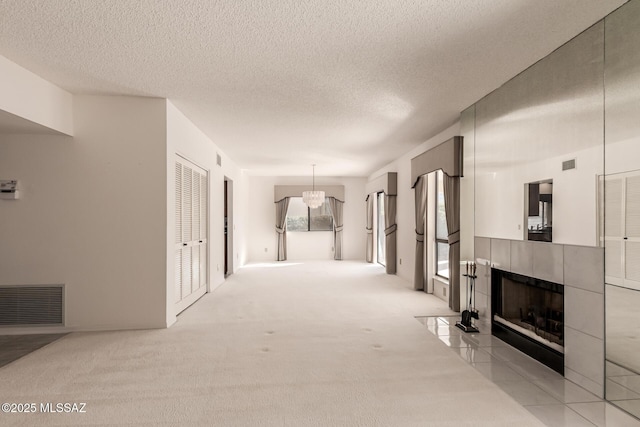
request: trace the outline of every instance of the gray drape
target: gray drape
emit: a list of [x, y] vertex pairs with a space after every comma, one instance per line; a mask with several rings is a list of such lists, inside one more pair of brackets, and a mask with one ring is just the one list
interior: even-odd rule
[[441, 169], [446, 174], [450, 176], [463, 176], [463, 136], [454, 136], [454, 137], [430, 149], [411, 159], [411, 182], [416, 183], [419, 177]]
[[277, 244], [277, 261], [283, 261], [287, 259], [286, 242], [286, 224], [287, 212], [290, 198], [286, 197], [276, 203], [276, 222]]
[[342, 260], [343, 227], [343, 202], [333, 197], [328, 197], [329, 202], [334, 224], [333, 236], [334, 240], [334, 260]]
[[366, 200], [366, 229], [367, 233], [366, 242], [366, 262], [371, 263], [373, 262], [373, 250], [374, 246], [373, 237], [373, 198], [369, 195]]
[[455, 311], [460, 311], [460, 213], [460, 177], [451, 177], [443, 173], [445, 208], [446, 219], [448, 232], [449, 254], [449, 307]]
[[397, 228], [396, 219], [396, 209], [397, 201], [396, 196], [386, 195], [385, 193], [385, 213], [384, 211], [385, 219], [385, 254], [386, 274], [396, 274], [396, 232]]
[[416, 237], [415, 265], [414, 278], [414, 290], [425, 290], [424, 251], [425, 219], [427, 199], [427, 190], [426, 175], [418, 177], [418, 178], [414, 187], [415, 193], [415, 213], [416, 229], [415, 227]]

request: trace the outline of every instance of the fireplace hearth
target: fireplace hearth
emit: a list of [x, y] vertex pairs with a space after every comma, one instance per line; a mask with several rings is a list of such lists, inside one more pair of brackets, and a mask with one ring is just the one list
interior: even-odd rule
[[492, 295], [492, 314], [491, 318], [492, 334], [560, 373], [564, 375], [564, 289], [562, 285], [497, 269], [492, 269], [491, 277]]

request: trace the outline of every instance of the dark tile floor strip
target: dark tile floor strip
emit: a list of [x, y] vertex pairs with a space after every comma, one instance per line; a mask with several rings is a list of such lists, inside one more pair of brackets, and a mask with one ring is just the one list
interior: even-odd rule
[[26, 335], [0, 335], [0, 368], [20, 358], [57, 340], [67, 334], [28, 334]]

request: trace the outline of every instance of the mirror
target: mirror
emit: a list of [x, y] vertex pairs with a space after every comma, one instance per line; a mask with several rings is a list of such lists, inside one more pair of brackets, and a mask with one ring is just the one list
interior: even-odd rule
[[604, 209], [600, 234], [605, 253], [605, 391], [607, 400], [640, 419], [640, 326], [638, 310], [640, 306], [640, 122], [638, 118], [640, 102], [640, 75], [637, 71], [640, 66], [640, 51], [637, 47], [640, 42], [640, 32], [635, 30], [640, 22], [640, 2], [630, 2], [607, 17], [605, 21], [605, 149], [605, 174], [600, 202]]
[[604, 180], [604, 232], [602, 238], [605, 248], [605, 263], [606, 363], [605, 367], [606, 383], [606, 398], [637, 417], [640, 417], [640, 324], [638, 320], [638, 309], [640, 302], [640, 170], [606, 176]]
[[552, 204], [553, 180], [550, 179], [526, 184], [525, 193], [527, 193], [525, 210], [527, 213], [527, 221], [526, 240], [548, 242], [552, 242], [552, 231], [553, 213]]

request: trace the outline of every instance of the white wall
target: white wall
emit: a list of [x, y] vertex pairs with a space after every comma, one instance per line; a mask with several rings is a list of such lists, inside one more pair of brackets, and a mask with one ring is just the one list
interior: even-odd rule
[[0, 236], [0, 284], [66, 284], [66, 325], [71, 329], [93, 330], [102, 329], [154, 328], [165, 326], [165, 271], [166, 199], [165, 100], [150, 98], [79, 96], [74, 99], [75, 137], [43, 135], [0, 135], [0, 169], [4, 177], [19, 179], [21, 186], [21, 199], [16, 201], [0, 200]]
[[[291, 232], [287, 231], [287, 260], [292, 261], [315, 260], [330, 260], [334, 258], [333, 245], [333, 231], [301, 232]], [[345, 256], [345, 259], [350, 259]]]
[[[396, 274], [408, 281], [413, 282], [414, 273], [416, 240], [415, 235], [415, 222], [414, 191], [411, 187], [411, 159], [429, 149], [451, 138], [460, 134], [460, 126], [458, 122], [427, 141], [370, 175], [368, 180], [372, 180], [387, 172], [397, 172], [398, 182], [397, 211], [397, 253], [398, 261]], [[461, 223], [461, 231], [465, 228], [465, 223]], [[461, 181], [461, 186], [465, 185], [464, 177]]]
[[[246, 256], [243, 227], [245, 179], [241, 171], [172, 104], [164, 99], [128, 97], [78, 96], [74, 98], [75, 137], [44, 135], [0, 135], [0, 168], [5, 176], [20, 181], [21, 199], [16, 201], [0, 200], [2, 244], [0, 248], [0, 284], [64, 284], [66, 288], [66, 330], [82, 330], [160, 328], [175, 323], [173, 272], [174, 190], [174, 161], [176, 152], [210, 171], [210, 275], [209, 280], [211, 290], [223, 283], [223, 181], [226, 176], [234, 181], [234, 201], [235, 223], [234, 244], [236, 269], [244, 263]], [[222, 167], [216, 166], [216, 152], [222, 155]]]
[[608, 175], [632, 171], [640, 169], [639, 158], [640, 160], [640, 136], [635, 137], [628, 140], [607, 142], [605, 160], [606, 158], [606, 174]]
[[[553, 179], [553, 243], [587, 246], [597, 246], [597, 176], [603, 172], [603, 147], [599, 146], [546, 159], [524, 163], [512, 163], [506, 158], [500, 158], [499, 154], [494, 153], [495, 159], [490, 166], [478, 161], [476, 180], [476, 236], [518, 240], [523, 240], [526, 227], [525, 216], [525, 183], [534, 182], [549, 179]], [[572, 158], [576, 159], [578, 168], [562, 172], [561, 163]], [[495, 167], [501, 163], [504, 167]]]
[[72, 95], [29, 71], [12, 62], [0, 55], [0, 105], [0, 109], [17, 116], [67, 135], [73, 135], [73, 99]]
[[[166, 259], [166, 268], [167, 316], [167, 325], [175, 323], [174, 284], [174, 265], [175, 189], [174, 170], [176, 153], [209, 171], [209, 290], [214, 289], [224, 283], [224, 177], [233, 180], [233, 202], [234, 224], [233, 245], [234, 271], [244, 263], [239, 254], [244, 251], [243, 223], [244, 202], [247, 198], [242, 194], [245, 190], [243, 172], [199, 129], [180, 111], [168, 100], [166, 104], [167, 126], [166, 163], [166, 185], [167, 191], [166, 210], [167, 214]], [[217, 153], [221, 156], [221, 166], [217, 165]]]
[[[309, 177], [292, 177], [248, 176], [247, 245], [247, 258], [249, 262], [264, 262], [275, 261], [277, 244], [275, 225], [274, 185], [303, 185], [309, 182]], [[365, 256], [366, 235], [365, 230], [365, 179], [348, 177], [316, 177], [316, 185], [345, 185], [343, 244], [343, 259], [364, 260]], [[295, 233], [287, 232], [287, 246], [288, 260], [311, 260], [334, 259], [331, 251], [332, 239], [332, 232], [317, 232]]]

